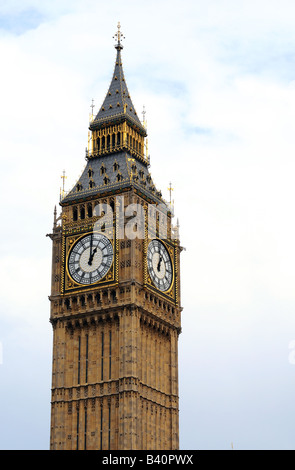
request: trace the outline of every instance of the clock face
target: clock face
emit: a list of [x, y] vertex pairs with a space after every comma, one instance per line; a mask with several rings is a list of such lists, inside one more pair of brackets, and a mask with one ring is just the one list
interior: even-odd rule
[[163, 243], [158, 240], [153, 240], [148, 244], [147, 257], [148, 271], [152, 280], [152, 281], [157, 288], [162, 291], [167, 291], [170, 287], [172, 283], [172, 264], [167, 250]]
[[95, 283], [102, 279], [107, 273], [112, 265], [113, 257], [113, 248], [111, 242], [105, 235], [94, 233], [92, 233], [81, 238], [77, 241], [71, 250], [68, 260], [68, 270], [73, 280], [83, 285], [87, 285]]

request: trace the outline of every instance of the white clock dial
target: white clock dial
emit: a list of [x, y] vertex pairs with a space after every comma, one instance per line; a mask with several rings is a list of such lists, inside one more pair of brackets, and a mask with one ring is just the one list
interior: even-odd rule
[[68, 269], [72, 279], [80, 284], [86, 285], [95, 283], [102, 279], [107, 273], [112, 265], [113, 257], [113, 247], [111, 242], [105, 235], [92, 233], [80, 238], [75, 244], [71, 250], [68, 260]]
[[163, 243], [158, 240], [152, 240], [149, 244], [147, 252], [147, 257], [148, 271], [150, 275], [152, 281], [157, 288], [162, 291], [167, 291], [170, 287], [172, 283], [172, 264], [167, 250]]

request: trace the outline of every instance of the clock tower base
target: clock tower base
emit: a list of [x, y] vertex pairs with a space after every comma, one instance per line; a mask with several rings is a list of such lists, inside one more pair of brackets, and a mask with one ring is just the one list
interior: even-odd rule
[[[61, 317], [52, 320], [54, 335], [51, 431], [51, 441], [50, 446], [52, 450], [133, 450], [140, 449], [153, 450], [178, 449], [178, 375], [176, 358], [178, 331], [167, 323], [167, 312], [162, 311], [163, 321], [154, 318], [150, 311], [156, 309], [154, 299], [146, 300], [144, 295], [140, 295], [138, 285], [121, 290], [115, 301], [106, 290], [103, 302], [99, 306], [89, 300], [78, 313], [73, 306], [73, 312], [64, 311]], [[126, 303], [126, 297], [132, 297], [132, 290], [139, 300], [136, 304]], [[101, 308], [105, 312], [100, 315]]]

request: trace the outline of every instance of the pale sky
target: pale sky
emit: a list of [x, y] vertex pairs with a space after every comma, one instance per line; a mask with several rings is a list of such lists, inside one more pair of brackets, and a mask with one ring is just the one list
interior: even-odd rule
[[1, 70], [0, 87], [1, 229], [0, 372], [0, 449], [49, 449], [52, 332], [49, 320], [49, 304], [51, 265], [51, 240], [45, 235], [52, 230], [54, 204], [58, 204], [62, 171], [67, 171], [66, 189], [71, 189], [84, 169], [90, 107], [93, 98], [98, 111], [108, 89], [115, 61], [114, 36], [118, 20], [126, 37], [122, 54], [125, 78], [138, 115], [146, 107], [151, 173], [156, 184], [168, 200], [168, 185], [172, 182], [176, 216], [180, 222], [181, 243], [186, 249], [182, 254], [182, 333], [179, 338], [180, 449], [231, 449], [231, 442], [235, 449], [294, 449], [295, 385], [295, 260], [294, 185], [295, 163], [295, 6], [294, 0], [174, 0], [126, 1], [12, 0], [0, 3], [0, 42]]

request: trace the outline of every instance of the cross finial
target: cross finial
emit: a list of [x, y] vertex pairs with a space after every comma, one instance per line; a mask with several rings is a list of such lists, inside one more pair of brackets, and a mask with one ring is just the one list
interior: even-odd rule
[[171, 194], [173, 190], [171, 182], [170, 183], [168, 190], [170, 194], [170, 205], [172, 201]]
[[115, 46], [116, 49], [122, 49], [123, 47], [120, 40], [125, 39], [125, 38], [122, 32], [120, 31], [121, 27], [120, 22], [118, 22], [117, 29], [118, 27], [117, 31], [113, 37], [115, 39], [117, 39], [117, 44]]
[[94, 99], [92, 99], [92, 103], [90, 107], [92, 108], [92, 116], [93, 114], [93, 110], [95, 106], [94, 103]]
[[65, 170], [63, 170], [63, 175], [61, 177], [62, 181], [63, 179], [62, 190], [60, 187], [60, 193], [61, 199], [64, 197], [65, 193], [65, 180], [67, 177], [65, 173]]
[[142, 113], [143, 117], [143, 125], [146, 129], [146, 121], [145, 117], [146, 113], [145, 107], [143, 104], [143, 109]]
[[63, 190], [64, 192], [65, 180], [67, 177], [65, 173], [65, 170], [63, 170], [63, 175], [61, 177], [63, 180]]

